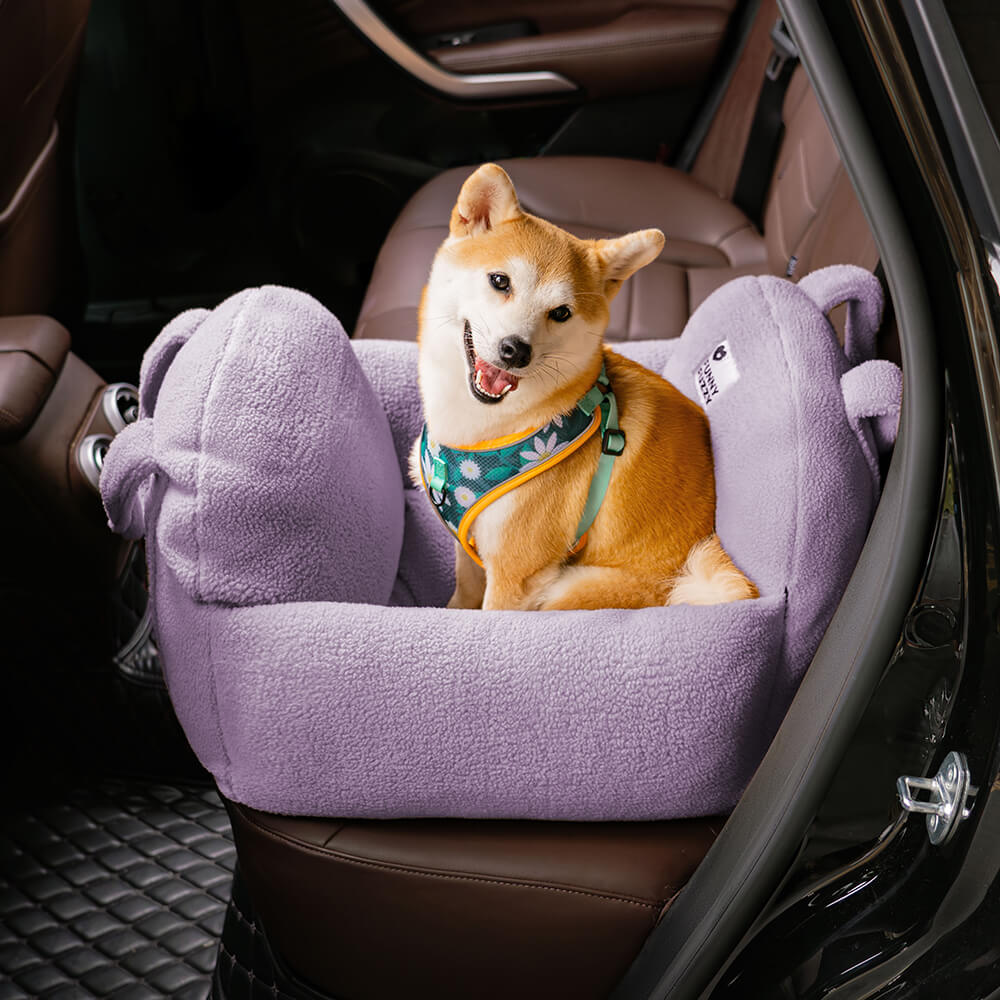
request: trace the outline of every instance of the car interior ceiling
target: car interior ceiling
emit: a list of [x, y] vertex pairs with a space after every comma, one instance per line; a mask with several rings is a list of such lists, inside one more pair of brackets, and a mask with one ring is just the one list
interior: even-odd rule
[[[718, 197], [718, 207], [685, 223], [677, 258], [658, 264], [636, 289], [677, 336], [691, 311], [717, 286], [742, 273], [797, 277], [830, 263], [880, 264], [876, 239], [808, 76], [798, 66], [782, 94], [783, 144], [770, 167], [759, 230], [719, 248], [737, 188], [778, 11], [773, 0], [735, 4], [699, 75], [630, 94], [613, 67], [586, 96], [481, 105], [444, 100], [413, 84], [357, 36], [327, 0], [208, 0], [199, 4], [125, 0], [29, 3], [0, 3], [0, 55], [14, 36], [38, 42], [21, 50], [16, 100], [0, 109], [0, 169], [0, 224], [0, 283], [0, 355], [28, 354], [41, 367], [10, 431], [0, 423], [5, 521], [13, 526], [0, 579], [5, 665], [0, 690], [8, 797], [0, 819], [0, 996], [99, 995], [206, 996], [224, 924], [253, 913], [246, 885], [231, 906], [234, 823], [257, 868], [295, 864], [273, 848], [279, 839], [317, 846], [337, 821], [268, 817], [220, 800], [170, 710], [147, 617], [143, 551], [109, 537], [93, 484], [67, 467], [66, 454], [123, 426], [134, 397], [114, 393], [102, 417], [89, 408], [105, 384], [136, 383], [143, 350], [168, 320], [190, 306], [213, 307], [240, 287], [271, 283], [308, 290], [358, 338], [415, 335], [399, 317], [413, 313], [433, 247], [443, 236], [456, 180], [481, 161], [508, 161], [526, 207], [571, 228], [611, 190], [628, 192], [612, 209], [626, 219], [647, 205], [681, 218], [687, 176]], [[457, 25], [461, 4], [385, 2], [379, 12], [394, 28], [458, 72], [476, 68], [450, 29], [478, 30], [484, 58], [536, 33], [583, 31], [587, 17], [628, 18], [628, 3], [553, 4], [547, 24], [516, 0]], [[664, 831], [656, 864], [668, 853], [682, 884], [722, 827], [716, 817]], [[617, 981], [650, 928], [629, 926], [615, 961], [593, 974]], [[456, 820], [417, 832], [431, 854], [447, 855]], [[634, 849], [612, 832], [588, 846], [580, 865], [600, 868], [602, 852]], [[880, 357], [905, 361], [890, 310], [878, 344]], [[296, 927], [295, 900], [271, 896], [270, 919]], [[634, 309], [610, 334], [615, 339], [641, 338]], [[25, 371], [0, 369], [0, 394], [27, 384]], [[645, 168], [681, 163], [689, 174], [662, 173], [647, 186]], [[45, 260], [27, 281], [10, 261]], [[570, 156], [592, 169], [586, 181], [574, 181]], [[64, 344], [58, 326], [23, 314], [51, 315], [71, 333]], [[532, 851], [513, 831], [501, 849]], [[230, 955], [227, 973], [233, 997], [239, 963]], [[537, 929], [537, 965], [545, 962], [544, 928]], [[322, 961], [308, 980], [325, 986]], [[380, 943], [358, 962], [377, 962]]]

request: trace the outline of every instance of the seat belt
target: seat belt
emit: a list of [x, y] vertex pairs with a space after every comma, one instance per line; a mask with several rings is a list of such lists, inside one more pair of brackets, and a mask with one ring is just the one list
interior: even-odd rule
[[768, 62], [732, 200], [754, 222], [758, 229], [763, 229], [763, 209], [784, 129], [782, 114], [784, 99], [791, 76], [798, 61], [798, 50], [787, 31], [783, 19], [779, 17], [771, 31], [773, 50]]

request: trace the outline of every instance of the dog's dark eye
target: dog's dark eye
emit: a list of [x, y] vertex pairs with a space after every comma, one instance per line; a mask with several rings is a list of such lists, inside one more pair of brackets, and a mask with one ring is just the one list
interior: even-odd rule
[[566, 322], [572, 315], [570, 308], [564, 304], [551, 310], [548, 314], [549, 319], [559, 323]]
[[497, 290], [502, 292], [506, 292], [510, 290], [510, 280], [507, 275], [499, 272], [489, 273], [489, 280], [492, 286]]

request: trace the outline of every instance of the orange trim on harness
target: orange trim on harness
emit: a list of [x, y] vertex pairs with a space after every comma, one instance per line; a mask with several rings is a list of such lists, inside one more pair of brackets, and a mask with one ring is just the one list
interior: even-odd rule
[[[459, 523], [457, 538], [462, 547], [480, 567], [485, 566], [476, 552], [474, 539], [468, 538], [472, 521], [491, 503], [511, 490], [546, 470], [573, 453], [593, 436], [600, 423], [600, 410], [595, 410], [590, 426], [566, 447], [558, 452], [542, 463], [499, 485], [493, 490], [479, 498], [466, 512]], [[421, 479], [426, 489], [422, 465], [421, 467]], [[573, 551], [580, 551], [578, 542]], [[526, 435], [521, 435], [513, 439], [517, 440]]]

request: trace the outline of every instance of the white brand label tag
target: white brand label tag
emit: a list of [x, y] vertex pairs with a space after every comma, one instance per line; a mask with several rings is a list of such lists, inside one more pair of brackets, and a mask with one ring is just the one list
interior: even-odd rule
[[739, 380], [740, 374], [733, 354], [727, 341], [722, 341], [698, 367], [695, 373], [695, 378], [698, 391], [703, 406], [707, 408], [709, 404]]

